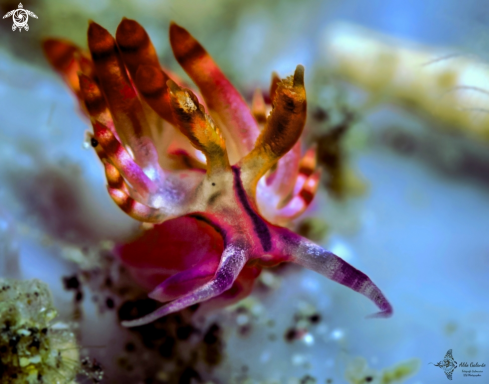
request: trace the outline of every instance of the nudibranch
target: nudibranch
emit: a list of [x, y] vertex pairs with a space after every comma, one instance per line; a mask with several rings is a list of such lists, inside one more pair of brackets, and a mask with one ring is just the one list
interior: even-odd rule
[[109, 195], [121, 209], [135, 219], [156, 225], [134, 247], [123, 250], [121, 257], [154, 283], [159, 275], [162, 279], [149, 296], [165, 304], [154, 312], [138, 319], [122, 322], [127, 327], [139, 326], [192, 305], [212, 299], [218, 302], [236, 299], [249, 292], [251, 284], [262, 268], [285, 262], [293, 262], [315, 271], [368, 297], [381, 309], [374, 317], [391, 316], [392, 307], [379, 289], [366, 275], [335, 255], [281, 225], [303, 212], [314, 196], [320, 175], [314, 171], [314, 153], [309, 150], [301, 160], [299, 140], [306, 120], [306, 94], [304, 84], [304, 69], [300, 64], [293, 75], [282, 80], [273, 75], [270, 94], [272, 110], [264, 123], [264, 102], [258, 96], [250, 108], [203, 47], [183, 28], [173, 23], [170, 27], [170, 42], [176, 59], [200, 90], [201, 96], [184, 87], [177, 77], [162, 69], [155, 50], [145, 30], [135, 21], [124, 18], [118, 27], [115, 40], [107, 30], [92, 21], [88, 30], [88, 45], [91, 56], [69, 42], [49, 39], [44, 46], [48, 59], [79, 98], [81, 107], [90, 118], [93, 128], [91, 143], [105, 167]]

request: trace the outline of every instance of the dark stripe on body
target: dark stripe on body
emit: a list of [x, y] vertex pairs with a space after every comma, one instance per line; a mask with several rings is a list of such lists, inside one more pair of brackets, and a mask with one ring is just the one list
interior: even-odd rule
[[[141, 94], [145, 97], [149, 99], [160, 99], [166, 93], [167, 87], [163, 86], [145, 92], [141, 90]], [[143, 87], [138, 87], [141, 88]]]
[[165, 73], [158, 68], [154, 66], [150, 65], [140, 65], [136, 73], [135, 78], [136, 84], [138, 89], [144, 97], [152, 99], [159, 99], [165, 96], [167, 89], [166, 81], [170, 80], [166, 73]]
[[57, 70], [61, 70], [62, 71], [66, 70], [69, 66], [75, 59], [75, 54], [78, 50], [74, 47], [69, 47], [69, 48], [59, 56], [52, 60], [52, 64]]
[[143, 27], [139, 23], [134, 20], [127, 19], [123, 19], [120, 23], [117, 29], [116, 34], [116, 39], [117, 43], [121, 49], [121, 51], [136, 51], [142, 48], [146, 48], [149, 44], [149, 37]]
[[252, 221], [253, 223], [254, 230], [258, 237], [265, 252], [266, 251], [270, 251], [272, 247], [271, 236], [267, 225], [263, 219], [252, 209], [250, 205], [245, 191], [241, 181], [240, 174], [240, 168], [234, 165], [232, 168], [234, 175], [234, 185], [236, 193], [246, 212]]
[[301, 174], [307, 177], [308, 177], [314, 172], [314, 168], [312, 168], [304, 165], [299, 167], [299, 174]]
[[314, 197], [314, 194], [310, 191], [306, 189], [302, 189], [299, 194], [300, 197], [304, 200], [306, 204], [310, 204]]
[[124, 200], [120, 202], [119, 207], [126, 213], [130, 215], [134, 210], [135, 204], [136, 206], [136, 201], [127, 195], [125, 195]]
[[190, 214], [186, 216], [190, 217], [203, 222], [207, 224], [212, 227], [215, 231], [219, 233], [223, 239], [224, 244], [224, 248], [226, 248], [227, 244], [227, 238], [226, 233], [223, 228], [222, 228], [216, 223], [211, 220], [207, 217], [206, 216], [197, 213], [193, 214]]
[[[118, 45], [121, 52], [125, 54], [129, 54], [134, 55], [138, 54], [141, 51], [143, 51], [147, 49], [149, 45], [149, 39], [144, 37], [136, 36], [136, 38], [133, 38], [130, 42], [128, 38], [127, 41], [124, 41], [125, 45], [121, 44], [118, 40]], [[121, 39], [120, 37], [119, 40]]]
[[198, 43], [196, 41], [192, 41], [191, 46], [187, 48], [188, 49], [184, 52], [180, 53], [179, 54], [176, 58], [180, 65], [183, 66], [189, 62], [191, 63], [207, 55], [207, 53], [205, 49]]
[[122, 189], [122, 188], [124, 184], [124, 180], [123, 178], [119, 173], [118, 176], [114, 177], [111, 175], [108, 176], [107, 179], [109, 187], [113, 188], [114, 189]]
[[[349, 264], [342, 259], [338, 258], [340, 262], [340, 266], [333, 274], [333, 280], [339, 283], [348, 287], [357, 292], [364, 293], [366, 288], [368, 289], [373, 284], [368, 276], [364, 273]], [[364, 284], [368, 281], [369, 285]]]
[[104, 49], [91, 50], [92, 60], [95, 62], [104, 62], [108, 60], [115, 59], [117, 58], [117, 48], [115, 44], [112, 44], [112, 45]]
[[85, 103], [87, 109], [91, 116], [99, 115], [106, 110], [107, 106], [105, 99], [101, 93], [97, 91], [88, 92], [86, 93], [82, 90]]
[[120, 142], [118, 141], [109, 129], [104, 128], [104, 131], [100, 132], [100, 136], [96, 134], [96, 137], [99, 136], [99, 142], [101, 142], [104, 149], [106, 153], [115, 155], [116, 157], [120, 156], [121, 151], [125, 150], [124, 149]]

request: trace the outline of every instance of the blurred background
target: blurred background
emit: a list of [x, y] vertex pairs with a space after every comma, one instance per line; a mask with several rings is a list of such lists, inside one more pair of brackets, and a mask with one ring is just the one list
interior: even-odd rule
[[[29, 31], [12, 31], [12, 18], [0, 19], [0, 276], [27, 279], [37, 278], [49, 283], [60, 319], [74, 327], [82, 352], [100, 361], [106, 373], [102, 383], [395, 383], [445, 383], [447, 378], [437, 364], [451, 348], [455, 361], [489, 363], [489, 152], [489, 68], [487, 64], [489, 43], [489, 11], [484, 1], [460, 1], [250, 0], [158, 0], [128, 1], [99, 0], [25, 1], [22, 5], [39, 17], [29, 19]], [[312, 272], [289, 266], [263, 273], [252, 295], [239, 305], [213, 314], [190, 327], [199, 331], [215, 360], [188, 357], [200, 353], [193, 338], [176, 337], [176, 349], [168, 355], [148, 343], [145, 336], [118, 326], [122, 303], [114, 290], [100, 282], [101, 268], [114, 269], [110, 254], [111, 245], [133, 236], [139, 225], [119, 211], [107, 195], [102, 167], [93, 152], [84, 148], [84, 132], [90, 128], [67, 88], [50, 68], [40, 49], [44, 37], [63, 37], [85, 48], [87, 24], [90, 18], [114, 33], [123, 16], [136, 20], [147, 29], [164, 66], [186, 77], [173, 58], [168, 40], [168, 27], [171, 19], [189, 30], [206, 48], [249, 102], [256, 87], [267, 91], [272, 71], [289, 76], [298, 63], [305, 65], [309, 113], [304, 146], [318, 145], [318, 160], [325, 170], [323, 183], [313, 205], [294, 226], [298, 230], [368, 274], [384, 292], [395, 308], [391, 319], [364, 319], [375, 310], [366, 299]], [[453, 382], [489, 382], [489, 368], [483, 368], [482, 377], [463, 377], [460, 366], [454, 371]], [[88, 283], [75, 293], [65, 281], [73, 275]], [[18, 7], [17, 1], [0, 1], [2, 15]], [[191, 323], [185, 316], [168, 321]], [[86, 299], [76, 300], [80, 291]]]

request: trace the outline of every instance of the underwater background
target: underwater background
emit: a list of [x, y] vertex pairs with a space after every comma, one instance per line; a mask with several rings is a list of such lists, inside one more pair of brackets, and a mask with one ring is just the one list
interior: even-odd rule
[[[105, 372], [103, 383], [404, 383], [421, 384], [445, 383], [448, 378], [438, 365], [450, 349], [459, 367], [453, 371], [453, 383], [489, 383], [489, 368], [482, 368], [481, 377], [463, 377], [461, 362], [489, 363], [489, 169], [487, 108], [489, 85], [489, 11], [483, 1], [387, 1], [293, 0], [57, 1], [24, 1], [23, 6], [39, 17], [29, 19], [29, 31], [12, 31], [12, 19], [0, 20], [0, 277], [44, 280], [50, 287], [59, 319], [70, 326], [77, 335], [81, 353], [99, 361]], [[234, 306], [212, 314], [193, 325], [195, 340], [177, 334], [172, 354], [160, 353], [166, 341], [148, 342], [155, 334], [143, 335], [119, 326], [122, 302], [100, 276], [128, 277], [114, 267], [110, 250], [113, 244], [130, 239], [140, 226], [117, 208], [106, 192], [103, 168], [84, 142], [89, 123], [81, 114], [72, 95], [49, 66], [42, 52], [42, 39], [61, 36], [85, 48], [88, 19], [94, 20], [113, 33], [123, 16], [137, 20], [147, 30], [159, 54], [161, 64], [186, 78], [171, 54], [167, 31], [171, 19], [188, 29], [202, 43], [249, 102], [255, 88], [268, 89], [271, 72], [289, 76], [297, 64], [305, 65], [309, 113], [306, 143], [317, 145], [325, 179], [312, 205], [295, 227], [370, 276], [388, 297], [395, 310], [389, 319], [364, 319], [375, 310], [365, 298], [313, 272], [289, 266], [265, 270], [250, 297]], [[332, 161], [341, 158], [342, 186], [335, 189]], [[2, 15], [18, 7], [17, 2], [0, 1]], [[168, 321], [173, 333], [177, 323], [190, 324], [186, 314]], [[87, 285], [74, 289], [66, 282], [74, 275]], [[335, 128], [342, 137], [330, 139]], [[191, 353], [210, 357], [188, 358]]]

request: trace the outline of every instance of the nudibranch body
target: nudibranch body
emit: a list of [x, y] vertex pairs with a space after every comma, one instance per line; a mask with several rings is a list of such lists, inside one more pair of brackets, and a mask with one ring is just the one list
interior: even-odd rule
[[[301, 160], [299, 140], [306, 120], [306, 95], [304, 85], [304, 68], [299, 65], [292, 76], [282, 80], [273, 76], [270, 94], [273, 109], [261, 128], [258, 122], [264, 108], [258, 97], [250, 109], [207, 52], [186, 30], [175, 24], [170, 25], [170, 40], [176, 59], [199, 88], [201, 97], [178, 85], [160, 67], [154, 47], [144, 29], [135, 21], [124, 19], [118, 27], [115, 39], [99, 25], [91, 23], [88, 32], [88, 42], [92, 60], [78, 48], [68, 43], [56, 40], [48, 40], [44, 46], [49, 59], [80, 99], [82, 107], [90, 117], [94, 131], [91, 142], [105, 167], [109, 194], [121, 209], [137, 220], [157, 224], [154, 232], [145, 234], [140, 253], [122, 249], [121, 257], [149, 279], [148, 286], [154, 285], [156, 276], [164, 280], [149, 293], [152, 298], [166, 303], [156, 311], [139, 319], [124, 322], [124, 326], [139, 326], [197, 303], [213, 299], [219, 305], [247, 294], [254, 279], [262, 268], [284, 262], [294, 262], [313, 270], [370, 298], [382, 310], [376, 316], [389, 316], [393, 310], [384, 295], [368, 277], [335, 255], [280, 225], [302, 213], [314, 196], [319, 178], [313, 161], [314, 153], [309, 150]], [[79, 81], [74, 75], [80, 71]]]

